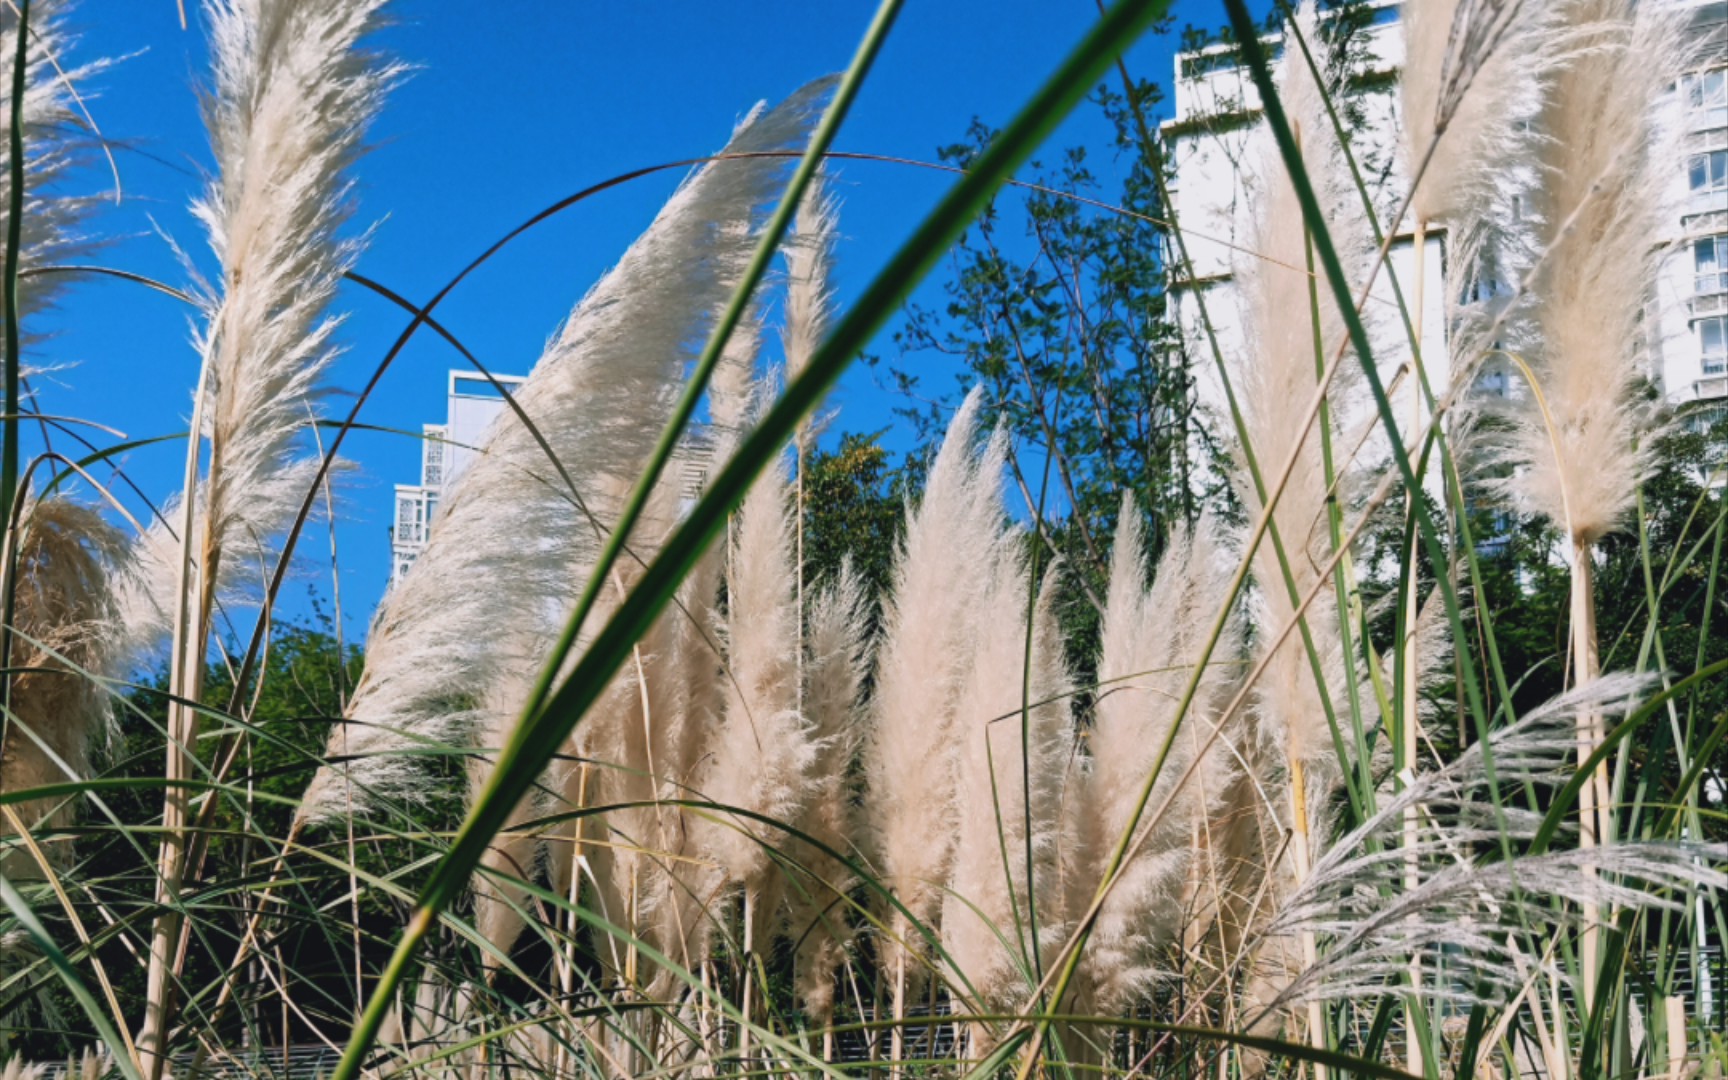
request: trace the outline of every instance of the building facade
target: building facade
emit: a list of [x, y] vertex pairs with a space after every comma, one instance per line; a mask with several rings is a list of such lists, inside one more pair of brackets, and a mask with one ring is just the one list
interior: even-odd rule
[[1656, 377], [1670, 401], [1728, 401], [1728, 0], [1685, 0], [1700, 49], [1699, 64], [1682, 75], [1667, 106], [1675, 127], [1682, 160], [1676, 161], [1670, 198], [1679, 211], [1672, 219], [1673, 231], [1659, 239], [1673, 247], [1658, 284], [1657, 302], [1662, 328]]
[[513, 393], [525, 379], [520, 376], [496, 375], [496, 383], [475, 372], [455, 369], [448, 373], [446, 420], [441, 424], [424, 424], [419, 484], [395, 484], [395, 506], [390, 535], [392, 560], [391, 583], [401, 577], [425, 546], [442, 494], [473, 459], [491, 423], [506, 406], [499, 385]]
[[[1728, 80], [1728, 0], [1666, 0], [1682, 8], [1690, 23], [1695, 62], [1661, 100], [1652, 103], [1677, 148], [1664, 235], [1651, 238], [1667, 252], [1657, 281], [1651, 283], [1648, 313], [1658, 331], [1648, 339], [1652, 379], [1671, 403], [1728, 400]], [[1261, 114], [1258, 92], [1232, 46], [1222, 43], [1176, 56], [1174, 118], [1162, 125], [1174, 177], [1171, 198], [1193, 274], [1175, 288], [1174, 315], [1197, 362], [1196, 379], [1201, 407], [1222, 412], [1221, 385], [1211, 370], [1209, 332], [1225, 356], [1238, 355], [1246, 345], [1232, 271], [1253, 248], [1246, 202], [1259, 161]], [[1388, 217], [1405, 194], [1396, 152], [1400, 123], [1397, 78], [1405, 49], [1396, 0], [1371, 0], [1358, 71], [1360, 122], [1351, 128], [1352, 145], [1379, 211]], [[1444, 387], [1449, 374], [1445, 337], [1445, 236], [1427, 235], [1423, 247], [1422, 360], [1431, 383]], [[1393, 238], [1388, 264], [1408, 295], [1418, 272], [1414, 237], [1407, 231]], [[1407, 336], [1388, 333], [1379, 364], [1387, 381], [1409, 358]], [[1490, 367], [1480, 376], [1489, 391], [1507, 390], [1507, 372]], [[1383, 273], [1369, 310], [1396, 304]], [[1277, 56], [1284, 43], [1274, 35], [1265, 44]], [[1172, 246], [1171, 265], [1180, 266], [1182, 251]]]

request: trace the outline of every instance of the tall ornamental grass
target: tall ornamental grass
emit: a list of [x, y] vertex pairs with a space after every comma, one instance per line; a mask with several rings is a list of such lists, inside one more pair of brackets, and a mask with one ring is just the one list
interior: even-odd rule
[[[823, 162], [900, 9], [883, 0], [848, 70], [751, 109], [571, 311], [441, 504], [427, 547], [373, 614], [362, 669], [303, 651], [270, 613], [309, 518], [330, 511], [338, 444], [367, 400], [327, 422], [345, 278], [395, 298], [411, 320], [378, 371], [423, 327], [467, 351], [432, 310], [500, 241], [421, 308], [363, 276], [364, 243], [346, 239], [365, 134], [402, 67], [372, 45], [384, 0], [209, 0], [211, 181], [195, 200], [220, 276], [163, 288], [191, 305], [200, 360], [182, 486], [142, 517], [92, 469], [125, 447], [73, 460], [29, 440], [31, 321], [71, 271], [134, 276], [101, 260], [81, 89], [101, 74], [66, 35], [64, 2], [20, 2], [0, 13], [8, 124], [1, 648], [7, 664], [0, 751], [0, 1026], [9, 1077], [49, 1076], [51, 1058], [88, 1079], [272, 1071], [267, 1049], [298, 1043], [332, 1076], [1046, 1075], [1684, 1077], [1723, 1068], [1718, 986], [1697, 971], [1723, 939], [1721, 808], [1706, 797], [1728, 721], [1700, 710], [1728, 661], [1707, 663], [1723, 535], [1721, 488], [1705, 483], [1677, 531], [1645, 513], [1661, 447], [1682, 422], [1648, 392], [1643, 300], [1668, 158], [1649, 107], [1692, 58], [1667, 7], [1621, 0], [1407, 4], [1396, 208], [1370, 188], [1349, 106], [1360, 89], [1333, 13], [1297, 6], [1272, 60], [1241, 0], [1227, 0], [1241, 64], [1263, 103], [1247, 149], [1232, 290], [1204, 300], [1193, 362], [1218, 373], [1211, 467], [1234, 501], [1182, 522], [1151, 521], [1124, 491], [1094, 591], [1052, 548], [1051, 459], [1036, 497], [982, 384], [970, 390], [898, 502], [893, 547], [818, 564], [809, 541], [837, 510], [816, 497], [828, 389], [1048, 133], [1168, 5], [1128, 0], [1107, 10], [848, 308], [835, 302], [843, 208]], [[1527, 703], [1503, 655], [1489, 532], [1553, 527], [1571, 600], [1552, 628], [1567, 670], [1558, 695]], [[1595, 571], [1617, 536], [1639, 554], [1647, 607], [1636, 649], [1607, 639]], [[1445, 280], [1397, 280], [1387, 254], [1400, 236], [1446, 243]], [[1705, 592], [1694, 657], [1668, 647], [1662, 630], [1691, 611], [1682, 580]], [[1421, 356], [1427, 290], [1442, 290], [1447, 357]], [[1183, 225], [1169, 220], [1164, 269], [1191, 282]], [[325, 679], [324, 716], [271, 711]], [[1508, 395], [1484, 394], [1485, 368], [1516, 373]], [[1136, 147], [1166, 184], [1151, 128]], [[1243, 328], [1237, 347], [1212, 330], [1216, 314]]]

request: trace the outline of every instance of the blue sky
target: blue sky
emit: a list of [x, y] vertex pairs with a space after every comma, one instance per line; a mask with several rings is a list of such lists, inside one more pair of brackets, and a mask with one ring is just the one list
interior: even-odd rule
[[[858, 0], [735, 0], [731, 3], [515, 0], [478, 5], [397, 0], [378, 46], [416, 69], [386, 104], [357, 172], [358, 222], [374, 229], [358, 269], [413, 300], [423, 300], [502, 233], [568, 193], [627, 170], [714, 151], [753, 102], [780, 99], [809, 79], [844, 68], [874, 7]], [[124, 57], [92, 81], [91, 112], [116, 151], [124, 196], [93, 219], [96, 233], [113, 239], [95, 261], [180, 285], [188, 279], [162, 233], [208, 270], [209, 252], [185, 208], [210, 160], [195, 96], [206, 66], [200, 14], [188, 0], [189, 29], [180, 30], [174, 0], [87, 0], [73, 9], [78, 59]], [[961, 140], [973, 116], [1000, 127], [1097, 17], [1092, 0], [910, 0], [836, 145], [836, 149], [933, 160], [936, 147]], [[136, 439], [183, 430], [197, 371], [187, 311], [169, 298], [115, 281], [89, 281], [73, 287], [37, 330], [50, 333], [33, 360], [63, 366], [37, 387], [44, 411], [95, 420]], [[513, 243], [444, 302], [439, 318], [491, 368], [524, 373], [573, 303], [646, 224], [678, 180], [671, 172], [635, 182], [580, 204]], [[391, 484], [416, 480], [419, 446], [413, 439], [360, 431], [344, 451], [359, 467], [338, 489], [337, 543], [343, 622], [359, 637], [387, 579]], [[883, 164], [848, 163], [839, 168], [841, 302], [857, 292], [952, 182], [941, 174]], [[463, 361], [427, 334], [400, 356], [360, 419], [371, 425], [411, 429], [442, 418], [445, 372]], [[341, 294], [347, 354], [335, 372], [336, 408], [367, 378], [405, 322], [400, 312], [355, 286]], [[856, 368], [837, 393], [838, 430], [874, 430], [891, 424], [894, 400], [866, 369]], [[127, 475], [158, 500], [176, 489], [183, 443], [135, 450], [124, 459]], [[301, 544], [306, 570], [290, 584], [287, 613], [305, 612], [308, 586], [330, 599], [329, 537], [321, 531]], [[1133, 75], [1169, 83], [1173, 37], [1148, 37], [1127, 58]], [[1219, 0], [1178, 0], [1176, 22], [1212, 27], [1224, 21]], [[1052, 142], [1103, 145], [1101, 122], [1085, 109]], [[102, 167], [81, 177], [91, 191], [113, 186]]]

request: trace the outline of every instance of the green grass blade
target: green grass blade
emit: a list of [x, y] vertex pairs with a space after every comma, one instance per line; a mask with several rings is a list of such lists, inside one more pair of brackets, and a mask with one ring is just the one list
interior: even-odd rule
[[1101, 20], [893, 257], [741, 446], [668, 542], [569, 676], [501, 757], [489, 787], [476, 802], [448, 854], [435, 871], [394, 955], [386, 968], [331, 1080], [355, 1080], [396, 988], [440, 912], [463, 887], [507, 814], [553, 756], [720, 529], [759, 471], [773, 459], [801, 421], [1017, 166], [1021, 165], [1082, 97], [1115, 56], [1168, 8], [1168, 0], [1128, 0]]
[[35, 945], [54, 968], [86, 1014], [95, 1030], [114, 1056], [116, 1066], [127, 1080], [141, 1080], [137, 1068], [113, 1024], [103, 1011], [99, 1003], [13, 884], [5, 876], [0, 876], [0, 900], [22, 927]]
[[[20, 0], [17, 6], [16, 43], [10, 91], [8, 218], [3, 282], [4, 294], [4, 410], [7, 417], [19, 416], [21, 359], [19, 275], [21, 255], [26, 161], [23, 144], [24, 106], [28, 70], [29, 0]], [[15, 418], [6, 421], [0, 447], [0, 522], [11, 523], [19, 469], [19, 425]]]
[[714, 328], [643, 471], [636, 482], [600, 554], [573, 612], [530, 694], [523, 716], [530, 717], [541, 711], [552, 693], [556, 678], [605, 587], [622, 548], [645, 507], [684, 430], [692, 418], [731, 335], [742, 320], [754, 294], [788, 230], [802, 200], [905, 0], [882, 0], [854, 58], [822, 118], [779, 203], [764, 229], [751, 259], [727, 307]]

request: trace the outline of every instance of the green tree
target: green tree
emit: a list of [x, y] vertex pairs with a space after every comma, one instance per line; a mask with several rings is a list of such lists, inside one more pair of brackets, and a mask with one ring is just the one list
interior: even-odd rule
[[[991, 206], [953, 251], [941, 310], [913, 305], [897, 338], [903, 357], [939, 355], [959, 361], [959, 391], [983, 385], [988, 418], [1004, 423], [1014, 438], [1013, 479], [1028, 507], [1045, 506], [1046, 539], [1066, 561], [1082, 589], [1095, 595], [1108, 562], [1109, 538], [1125, 491], [1160, 528], [1195, 516], [1201, 500], [1191, 381], [1179, 337], [1168, 315], [1168, 270], [1161, 256], [1161, 202], [1152, 168], [1135, 147], [1133, 110], [1149, 111], [1162, 99], [1155, 84], [1140, 81], [1130, 88], [1131, 99], [1101, 87], [1092, 99], [1111, 124], [1125, 169], [1114, 186], [1091, 167], [1086, 147], [1069, 148], [1054, 168], [1038, 172], [1039, 191], [1012, 191]], [[922, 378], [898, 364], [890, 370], [897, 387], [923, 404], [903, 410], [926, 446], [935, 440], [957, 395], [924, 387]], [[988, 142], [993, 132], [976, 122], [964, 143], [942, 149], [941, 158], [964, 168]], [[1050, 489], [1041, 497], [1045, 458], [1051, 468]], [[1096, 209], [1099, 202], [1118, 205], [1125, 213]]]
[[807, 583], [818, 585], [833, 578], [844, 559], [849, 558], [871, 597], [879, 597], [887, 590], [906, 497], [917, 487], [920, 471], [907, 465], [892, 466], [889, 454], [878, 442], [878, 435], [846, 433], [832, 450], [815, 449], [806, 457], [803, 484], [803, 520], [804, 568]]
[[[339, 1034], [354, 1008], [356, 951], [366, 971], [375, 971], [407, 911], [383, 890], [365, 887], [354, 896], [350, 868], [362, 878], [396, 876], [411, 896], [420, 860], [460, 810], [465, 779], [461, 758], [453, 755], [434, 769], [435, 794], [426, 810], [398, 824], [428, 838], [417, 840], [310, 830], [297, 839], [298, 848], [279, 864], [298, 798], [322, 759], [326, 741], [364, 664], [360, 647], [340, 640], [332, 621], [315, 603], [312, 618], [276, 628], [257, 677], [233, 717], [226, 714], [233, 682], [226, 664], [213, 664], [206, 681], [210, 718], [195, 753], [202, 777], [214, 774], [220, 752], [236, 747], [235, 760], [209, 815], [206, 853], [186, 882], [180, 900], [195, 912], [183, 979], [185, 1013], [207, 1024], [241, 936], [267, 888], [274, 898], [246, 978], [231, 980], [240, 993], [227, 1007], [218, 1030], [235, 1045], [256, 1039], [311, 1038], [300, 1015], [284, 1010], [263, 965], [278, 964], [293, 972], [297, 1007], [331, 1033]], [[97, 952], [122, 1001], [140, 999], [146, 974], [132, 954], [155, 912], [155, 833], [161, 814], [160, 774], [166, 726], [166, 673], [159, 672], [121, 701], [117, 733], [102, 778], [138, 781], [140, 786], [104, 792], [100, 809], [87, 800], [63, 880], [72, 892], [99, 903], [114, 923], [91, 922]], [[50, 971], [11, 986], [0, 1001], [19, 1049], [33, 1060], [51, 1060], [70, 1051], [66, 1033], [82, 1030], [81, 1012]], [[77, 939], [50, 895], [35, 906], [63, 942]], [[32, 1015], [55, 1018], [37, 1030], [18, 1019]]]
[[[910, 306], [896, 340], [901, 355], [887, 367], [891, 381], [913, 404], [901, 409], [919, 439], [915, 456], [927, 456], [959, 395], [977, 385], [984, 389], [986, 420], [1003, 424], [1013, 438], [1010, 466], [1013, 485], [1031, 514], [1043, 549], [1037, 565], [1060, 567], [1059, 609], [1072, 660], [1084, 680], [1094, 658], [1111, 543], [1125, 493], [1148, 520], [1154, 559], [1173, 526], [1193, 520], [1202, 508], [1229, 504], [1211, 437], [1196, 415], [1192, 356], [1171, 316], [1173, 266], [1167, 258], [1164, 166], [1150, 128], [1163, 97], [1158, 85], [1123, 74], [1120, 83], [1097, 88], [1090, 101], [1107, 123], [1108, 145], [1069, 147], [1050, 168], [1035, 164], [1034, 189], [1012, 189], [994, 201], [952, 251], [940, 307]], [[964, 168], [987, 145], [993, 133], [976, 121], [963, 142], [940, 150], [943, 160]], [[916, 371], [935, 357], [958, 367], [957, 386], [929, 386]]]

